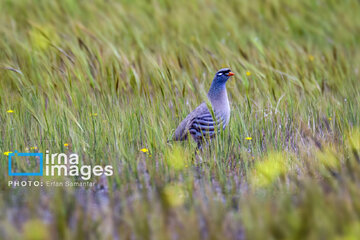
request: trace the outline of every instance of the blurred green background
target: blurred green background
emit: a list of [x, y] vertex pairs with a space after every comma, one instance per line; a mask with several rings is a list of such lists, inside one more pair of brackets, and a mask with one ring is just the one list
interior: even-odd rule
[[[0, 239], [357, 239], [360, 234], [360, 127], [360, 100], [359, 83], [360, 51], [360, 2], [355, 0], [309, 0], [299, 1], [261, 0], [246, 1], [186, 0], [92, 1], [23, 1], [0, 0], [0, 160], [0, 231]], [[112, 177], [92, 177], [96, 187], [8, 187], [8, 180], [34, 180], [26, 177], [14, 178], [7, 175], [7, 153], [13, 151], [78, 153], [82, 164], [112, 165], [116, 171]], [[195, 144], [190, 141], [183, 143], [167, 143], [178, 123], [205, 98], [216, 70], [229, 66], [236, 75], [227, 84], [232, 112], [229, 126], [204, 152], [195, 157]], [[58, 181], [75, 181], [74, 177], [57, 177]], [[50, 176], [35, 180], [54, 180]]]

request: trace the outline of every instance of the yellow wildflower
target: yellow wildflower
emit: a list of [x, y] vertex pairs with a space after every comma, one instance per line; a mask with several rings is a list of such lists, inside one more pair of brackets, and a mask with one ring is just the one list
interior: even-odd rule
[[64, 147], [68, 147], [70, 145], [68, 143], [64, 143]]
[[330, 121], [333, 119], [330, 117], [327, 119]]
[[39, 149], [35, 146], [36, 147], [31, 147], [31, 150], [35, 150]]
[[252, 140], [252, 137], [247, 137], [244, 139], [248, 140]]
[[9, 113], [14, 113], [14, 111], [10, 109], [6, 112]]
[[249, 72], [248, 70], [246, 73], [247, 76], [250, 76], [251, 74], [250, 70]]
[[141, 150], [140, 148], [140, 151], [146, 153], [150, 151], [146, 148], [142, 148]]
[[5, 155], [7, 156], [11, 153], [13, 152], [4, 152], [4, 156]]
[[95, 113], [91, 113], [90, 116], [97, 116], [99, 114]]
[[312, 55], [308, 55], [309, 62], [310, 61], [314, 61], [314, 56]]

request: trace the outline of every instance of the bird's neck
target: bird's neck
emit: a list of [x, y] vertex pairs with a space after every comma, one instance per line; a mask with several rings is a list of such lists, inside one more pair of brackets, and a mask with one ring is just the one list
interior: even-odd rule
[[213, 82], [208, 93], [208, 97], [215, 111], [218, 110], [224, 109], [228, 109], [229, 107], [229, 103], [226, 88], [225, 84], [221, 84], [215, 83]]

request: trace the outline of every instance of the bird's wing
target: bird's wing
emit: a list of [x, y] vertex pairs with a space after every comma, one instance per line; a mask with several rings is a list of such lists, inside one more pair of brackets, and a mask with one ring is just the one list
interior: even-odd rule
[[201, 104], [186, 117], [179, 125], [175, 131], [173, 138], [173, 140], [178, 141], [186, 140], [188, 136], [188, 132], [191, 125], [195, 117], [203, 114], [207, 112], [210, 114], [205, 102], [204, 102]]
[[196, 116], [192, 121], [189, 128], [189, 132], [194, 136], [197, 138], [201, 138], [205, 136], [212, 137], [215, 133], [216, 131], [220, 131], [220, 125], [223, 121], [223, 119], [219, 116], [217, 115], [216, 114], [214, 118], [213, 115], [207, 109], [207, 111], [201, 114]]
[[214, 132], [215, 127], [219, 126], [218, 120], [214, 120], [212, 115], [209, 110], [205, 102], [203, 102], [182, 121], [177, 128], [174, 135], [173, 140], [179, 141], [186, 140], [188, 136], [188, 131], [189, 133], [201, 136], [205, 134], [210, 133], [210, 134]]

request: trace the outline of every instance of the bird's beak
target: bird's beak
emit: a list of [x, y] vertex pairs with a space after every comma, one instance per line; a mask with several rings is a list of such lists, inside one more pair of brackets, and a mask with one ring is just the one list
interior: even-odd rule
[[229, 72], [227, 76], [230, 76], [228, 77], [235, 75], [233, 72]]

